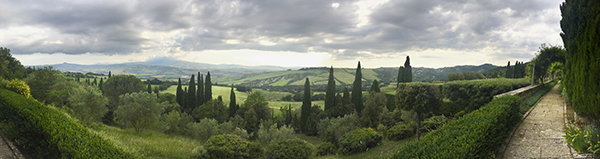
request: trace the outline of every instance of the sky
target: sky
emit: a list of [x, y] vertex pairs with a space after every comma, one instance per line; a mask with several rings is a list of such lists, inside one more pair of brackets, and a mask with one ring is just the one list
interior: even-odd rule
[[195, 62], [215, 64], [272, 65], [287, 67], [312, 66], [356, 67], [357, 61], [361, 61], [361, 65], [368, 68], [385, 67], [396, 67], [404, 64], [406, 56], [410, 56], [412, 66], [436, 68], [459, 65], [480, 65], [486, 63], [497, 65], [506, 65], [508, 61], [528, 61], [534, 57], [542, 43], [562, 46], [559, 6], [564, 0], [320, 0], [126, 0], [52, 0], [48, 1], [28, 0], [0, 0], [0, 47], [10, 48], [12, 54], [25, 65], [38, 65], [64, 63], [88, 64], [137, 62], [159, 57], [166, 57]]

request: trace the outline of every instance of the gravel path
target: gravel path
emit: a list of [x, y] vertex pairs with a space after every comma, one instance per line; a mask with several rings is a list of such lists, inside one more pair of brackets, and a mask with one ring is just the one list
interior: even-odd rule
[[545, 95], [541, 99], [532, 109], [530, 113], [522, 122], [517, 129], [512, 137], [504, 154], [504, 159], [523, 158], [572, 158], [567, 144], [562, 144], [566, 139], [562, 137], [564, 128], [564, 116], [563, 118], [565, 102], [562, 97], [557, 93], [560, 84], [557, 84]]
[[[1, 133], [0, 135], [0, 159], [22, 159], [23, 157], [19, 152], [12, 144], [10, 141], [5, 140], [5, 138]], [[13, 150], [13, 149], [15, 149], [14, 153]]]

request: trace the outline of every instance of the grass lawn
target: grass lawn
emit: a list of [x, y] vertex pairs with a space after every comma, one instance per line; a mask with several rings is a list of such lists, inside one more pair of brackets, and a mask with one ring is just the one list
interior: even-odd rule
[[99, 128], [93, 129], [89, 129], [91, 132], [95, 133], [112, 142], [116, 145], [132, 155], [136, 158], [190, 158], [193, 152], [193, 150], [201, 145], [198, 141], [188, 138], [177, 136], [171, 136], [152, 130], [146, 130], [141, 134], [137, 134], [134, 129], [125, 129], [125, 130], [115, 127], [100, 124]]

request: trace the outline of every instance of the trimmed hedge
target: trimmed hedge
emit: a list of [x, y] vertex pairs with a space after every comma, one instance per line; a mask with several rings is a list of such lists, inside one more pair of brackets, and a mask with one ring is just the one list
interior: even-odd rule
[[11, 134], [16, 144], [26, 149], [31, 150], [37, 158], [132, 158], [132, 156], [101, 137], [88, 131], [88, 129], [79, 124], [74, 120], [55, 109], [44, 105], [36, 101], [32, 98], [28, 98], [8, 90], [0, 89], [0, 119], [6, 125], [3, 131], [7, 134]]
[[557, 83], [557, 81], [554, 81], [547, 84], [547, 85], [540, 89], [535, 92], [534, 94], [527, 98], [523, 101], [524, 103], [525, 104], [530, 107], [534, 105], [540, 98], [554, 87]]
[[494, 95], [500, 94], [506, 92], [530, 85], [530, 82], [525, 79], [487, 79], [485, 80], [480, 80], [458, 81], [446, 82], [442, 87], [442, 92], [444, 96], [452, 101], [459, 106], [463, 106], [466, 113], [476, 110], [481, 106], [485, 105], [492, 100]]
[[428, 134], [419, 141], [408, 143], [395, 152], [390, 158], [491, 158], [495, 157], [495, 153], [509, 133], [520, 119], [519, 108], [521, 101], [519, 97], [515, 96], [505, 96], [496, 99], [484, 106], [454, 121], [448, 123], [434, 131]]

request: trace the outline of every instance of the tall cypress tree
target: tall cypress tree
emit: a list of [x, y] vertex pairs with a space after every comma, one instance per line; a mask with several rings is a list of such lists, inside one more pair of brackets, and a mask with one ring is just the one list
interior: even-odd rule
[[102, 89], [103, 85], [103, 78], [101, 78], [101, 79], [98, 86], [101, 92], [102, 90], [103, 92], [103, 87]]
[[97, 79], [95, 77], [94, 80], [92, 83], [92, 85], [97, 85]]
[[108, 76], [110, 79], [111, 75], [111, 71], [109, 71]]
[[307, 132], [307, 122], [310, 115], [311, 104], [310, 87], [309, 79], [307, 77], [305, 82], [303, 99], [301, 111], [301, 128], [303, 132]]
[[160, 98], [159, 94], [159, 90], [158, 86], [155, 86], [154, 89], [154, 93], [156, 93], [158, 99], [159, 98]]
[[204, 85], [202, 73], [201, 75], [199, 71], [198, 73], [198, 77], [197, 75], [198, 80], [196, 81], [198, 81], [197, 88], [198, 86], [197, 91], [197, 104], [200, 105], [204, 104]]
[[204, 101], [206, 102], [210, 100], [212, 100], [212, 85], [211, 81], [210, 72], [207, 72], [206, 78], [204, 82], [205, 82], [205, 84]]
[[237, 110], [238, 109], [236, 103], [236, 94], [235, 96], [234, 87], [232, 83], [231, 87], [230, 96], [229, 111], [229, 115], [230, 117], [234, 117]]
[[147, 87], [147, 91], [150, 95], [152, 92], [150, 80], [147, 80], [148, 84]]
[[196, 90], [195, 77], [193, 73], [189, 82], [188, 89], [188, 93], [186, 102], [187, 106], [187, 110], [185, 110], [189, 113], [187, 114], [191, 114], [192, 110], [199, 105], [197, 105], [196, 92]]
[[370, 92], [374, 92], [378, 93], [380, 92], [379, 83], [376, 79], [375, 79], [372, 84], [370, 90]]
[[336, 106], [335, 101], [335, 87], [334, 70], [332, 66], [331, 65], [330, 72], [327, 86], [325, 100], [325, 104], [324, 111], [327, 111], [332, 108]]
[[344, 90], [342, 98], [343, 99], [342, 101], [343, 105], [347, 105], [351, 103], [350, 94], [347, 87], [344, 87]]
[[356, 71], [355, 78], [352, 89], [352, 102], [355, 106], [356, 110], [360, 116], [361, 113], [363, 108], [364, 108], [363, 104], [362, 95], [362, 77], [360, 61], [359, 60], [358, 65]]
[[406, 58], [406, 60], [404, 64], [404, 74], [403, 78], [404, 78], [403, 82], [412, 82], [412, 68], [410, 64], [410, 59], [408, 55]]
[[400, 66], [398, 71], [397, 80], [397, 88], [399, 84], [404, 82], [405, 68], [402, 66]]
[[183, 93], [181, 81], [181, 78], [178, 79], [178, 84], [176, 92], [176, 99], [177, 103], [181, 106], [183, 106], [183, 102], [182, 99]]
[[510, 66], [510, 62], [509, 60], [506, 68], [505, 78], [513, 78], [511, 77], [512, 75], [512, 71]]

